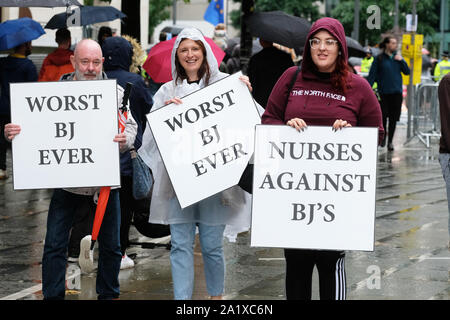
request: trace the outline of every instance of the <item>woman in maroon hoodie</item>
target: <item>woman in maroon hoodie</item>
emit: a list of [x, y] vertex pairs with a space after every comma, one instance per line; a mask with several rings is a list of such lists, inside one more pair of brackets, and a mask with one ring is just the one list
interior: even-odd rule
[[[303, 57], [302, 68], [290, 90], [291, 82], [296, 73], [296, 67], [291, 67], [281, 76], [273, 89], [268, 101], [266, 109], [262, 117], [262, 124], [286, 124], [301, 132], [309, 125], [332, 126], [335, 130], [353, 126], [379, 127], [379, 143], [384, 135], [381, 111], [378, 101], [370, 86], [365, 79], [349, 71], [348, 64], [348, 51], [343, 27], [339, 21], [331, 18], [323, 18], [316, 21], [312, 26], [308, 34]], [[288, 300], [295, 299], [311, 300], [311, 284], [313, 268], [317, 265], [320, 283], [320, 299], [346, 299], [346, 293], [344, 261], [345, 251], [290, 249], [285, 249], [286, 267], [286, 295]]]

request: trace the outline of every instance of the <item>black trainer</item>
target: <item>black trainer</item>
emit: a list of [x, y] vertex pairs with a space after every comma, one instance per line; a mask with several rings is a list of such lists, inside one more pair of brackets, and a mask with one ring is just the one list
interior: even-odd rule
[[394, 144], [390, 143], [388, 145], [388, 151], [393, 151], [394, 149], [393, 145]]

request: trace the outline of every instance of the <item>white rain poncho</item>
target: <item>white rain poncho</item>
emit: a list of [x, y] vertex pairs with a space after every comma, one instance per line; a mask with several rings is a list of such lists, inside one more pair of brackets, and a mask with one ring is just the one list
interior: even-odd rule
[[[154, 179], [153, 191], [151, 201], [149, 223], [170, 224], [194, 222], [199, 222], [210, 225], [226, 224], [224, 235], [231, 241], [235, 241], [237, 233], [249, 230], [251, 217], [251, 197], [237, 185], [233, 187], [194, 204], [182, 210], [177, 199], [149, 126], [147, 126], [143, 135], [143, 141], [138, 153], [146, 164], [151, 168]], [[182, 39], [201, 40], [206, 48], [206, 57], [210, 70], [210, 84], [222, 79], [229, 75], [219, 71], [217, 61], [210, 47], [199, 30], [192, 28], [185, 28], [179, 34], [173, 47], [171, 58], [173, 80], [161, 86], [153, 98], [154, 102], [152, 111], [165, 106], [164, 102], [176, 97], [181, 98], [193, 92], [205, 87], [205, 78], [201, 79], [199, 83], [188, 83], [186, 79], [175, 82], [176, 77], [175, 58], [176, 51]]]

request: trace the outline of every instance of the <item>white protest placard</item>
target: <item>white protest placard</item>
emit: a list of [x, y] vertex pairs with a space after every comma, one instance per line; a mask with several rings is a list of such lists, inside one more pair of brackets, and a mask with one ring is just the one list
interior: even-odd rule
[[254, 126], [260, 123], [260, 117], [248, 88], [239, 78], [240, 72], [225, 78], [191, 94], [182, 98], [182, 105], [170, 104], [151, 112], [147, 116], [156, 143], [181, 207], [186, 207], [237, 184], [253, 152], [254, 136]]
[[348, 127], [334, 132], [331, 127], [309, 126], [302, 133], [286, 125], [256, 125], [253, 189], [251, 246], [314, 249], [373, 251], [374, 238], [377, 152], [378, 128]]
[[11, 99], [11, 122], [21, 126], [21, 133], [14, 138], [12, 144], [13, 172], [14, 190], [25, 189], [109, 186], [120, 185], [120, 169], [118, 143], [112, 141], [118, 132], [117, 97], [116, 80], [96, 80], [94, 81], [71, 81], [24, 83], [12, 83], [10, 87]]

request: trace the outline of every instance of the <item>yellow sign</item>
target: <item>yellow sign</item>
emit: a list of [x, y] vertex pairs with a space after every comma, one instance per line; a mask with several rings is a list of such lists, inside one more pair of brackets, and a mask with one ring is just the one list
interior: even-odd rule
[[402, 43], [401, 55], [406, 59], [404, 60], [408, 59], [413, 56], [413, 47], [411, 44], [411, 35], [409, 34], [403, 34]]
[[[414, 69], [410, 71], [413, 73], [413, 85], [417, 84], [421, 82], [422, 62], [422, 53], [423, 39], [423, 35], [419, 34], [414, 34], [414, 45], [411, 44], [412, 40], [411, 38], [411, 34], [404, 34], [402, 40], [402, 55], [410, 68], [411, 62], [413, 59]], [[410, 80], [409, 76], [402, 75], [404, 85], [410, 84]]]
[[414, 38], [414, 55], [415, 57], [419, 57], [420, 55], [420, 59], [422, 57], [423, 39], [423, 35], [420, 34], [416, 34]]

